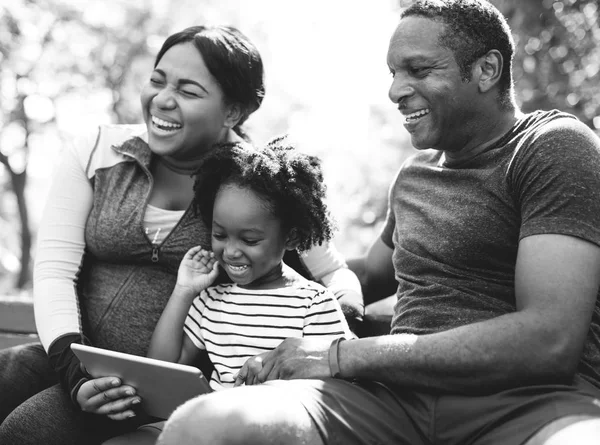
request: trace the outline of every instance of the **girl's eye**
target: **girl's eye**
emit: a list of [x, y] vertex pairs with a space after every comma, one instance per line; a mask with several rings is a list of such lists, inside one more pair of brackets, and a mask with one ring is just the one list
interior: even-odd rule
[[163, 83], [164, 82], [160, 79], [154, 78], [150, 78], [150, 83], [156, 85], [162, 85]]
[[244, 240], [244, 243], [247, 245], [252, 246], [256, 245], [261, 241], [259, 240]]
[[214, 233], [213, 232], [212, 237], [218, 240], [221, 240], [225, 238], [225, 235], [218, 233]]

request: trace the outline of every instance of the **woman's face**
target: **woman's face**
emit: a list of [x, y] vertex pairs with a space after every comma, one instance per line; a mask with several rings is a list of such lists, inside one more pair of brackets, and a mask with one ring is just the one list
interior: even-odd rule
[[200, 53], [192, 42], [186, 42], [175, 46], [167, 50], [152, 73], [149, 81], [140, 94], [144, 120], [147, 126], [149, 146], [155, 154], [178, 161], [192, 161], [198, 158], [215, 144], [226, 140], [230, 129], [235, 124], [230, 115], [230, 107], [225, 104], [225, 97], [218, 83], [208, 70]]

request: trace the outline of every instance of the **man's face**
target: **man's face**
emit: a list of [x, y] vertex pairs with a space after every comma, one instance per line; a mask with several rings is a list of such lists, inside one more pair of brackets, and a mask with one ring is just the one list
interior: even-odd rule
[[405, 117], [404, 126], [410, 133], [413, 146], [418, 149], [426, 149], [431, 148], [453, 152], [461, 150], [467, 144], [474, 130], [472, 121], [479, 108], [475, 106], [477, 99], [477, 85], [471, 82], [464, 82], [452, 51], [439, 44], [439, 36], [445, 25], [430, 19], [414, 16], [409, 16], [402, 19], [390, 41], [387, 57], [387, 62], [393, 78], [389, 91], [389, 96]]

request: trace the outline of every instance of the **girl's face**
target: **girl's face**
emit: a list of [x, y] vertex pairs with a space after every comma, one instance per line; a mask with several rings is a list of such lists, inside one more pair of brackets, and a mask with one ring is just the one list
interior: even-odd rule
[[175, 46], [167, 50], [152, 73], [148, 83], [143, 89], [141, 95], [142, 110], [148, 132], [149, 146], [154, 153], [178, 161], [194, 161], [216, 143], [225, 141], [229, 133], [229, 129], [235, 125], [230, 112], [232, 107], [225, 105], [225, 97], [218, 83], [208, 70], [200, 53], [192, 42], [186, 42]]
[[[240, 285], [248, 285], [265, 276], [279, 267], [286, 250], [294, 248], [283, 229], [280, 220], [273, 215], [262, 198], [249, 189], [230, 184], [221, 187], [216, 196], [213, 213], [212, 234], [212, 249], [221, 266], [225, 269], [231, 280]], [[279, 277], [275, 274], [274, 279]]]

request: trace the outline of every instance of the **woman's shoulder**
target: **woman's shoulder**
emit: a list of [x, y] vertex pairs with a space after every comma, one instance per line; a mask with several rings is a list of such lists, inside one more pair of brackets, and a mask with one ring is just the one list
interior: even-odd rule
[[111, 124], [105, 124], [79, 134], [72, 139], [71, 148], [88, 177], [93, 177], [95, 171], [99, 168], [108, 167], [122, 161], [123, 157], [121, 154], [112, 149], [112, 147], [121, 145], [126, 141], [135, 137], [138, 137], [145, 141], [147, 140], [145, 125], [141, 124], [135, 125]]

